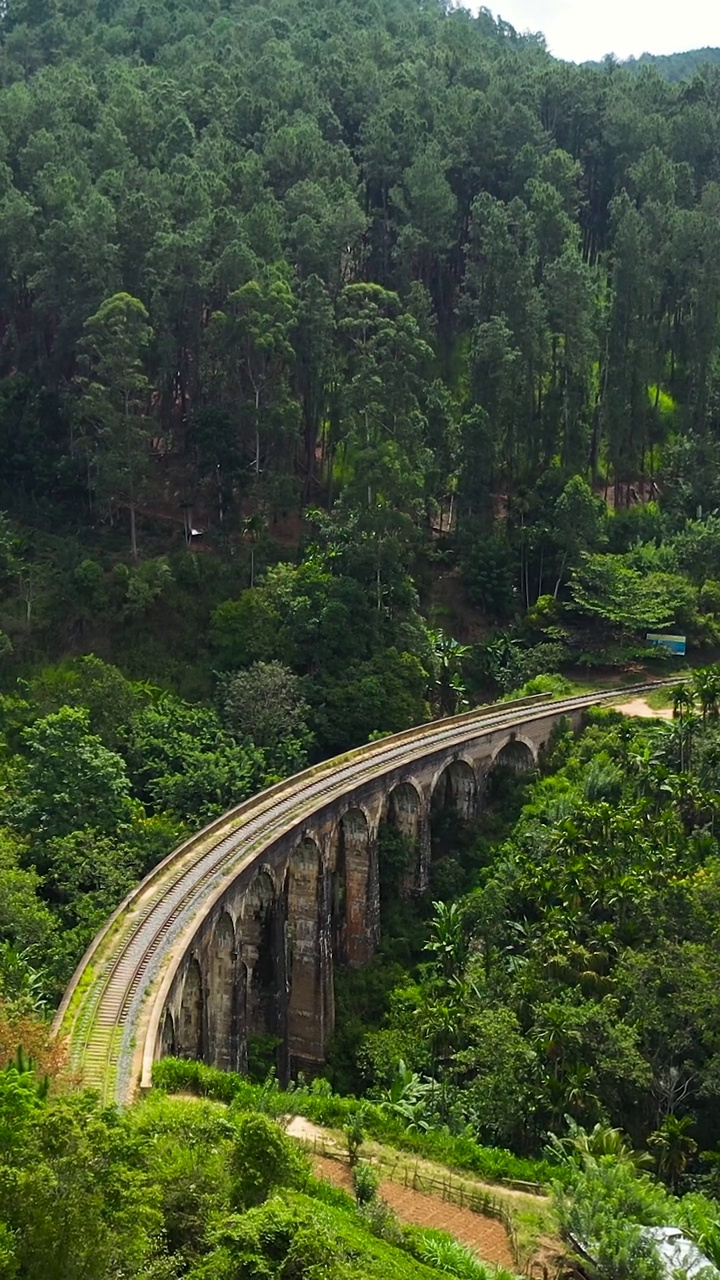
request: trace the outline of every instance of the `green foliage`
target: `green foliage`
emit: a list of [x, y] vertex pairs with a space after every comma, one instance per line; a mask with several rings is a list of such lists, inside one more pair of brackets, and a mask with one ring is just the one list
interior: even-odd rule
[[[104, 300], [96, 313], [84, 321], [82, 338], [78, 344], [81, 374], [77, 381], [78, 399], [78, 422], [82, 449], [86, 458], [88, 485], [100, 502], [111, 505], [119, 500], [127, 502], [130, 514], [131, 555], [137, 560], [136, 504], [141, 493], [147, 462], [150, 433], [146, 412], [150, 384], [143, 370], [143, 360], [153, 335], [145, 305], [124, 291]], [[140, 602], [129, 592], [129, 600], [133, 608], [140, 607]]]
[[347, 1146], [349, 1163], [353, 1168], [357, 1165], [359, 1158], [359, 1152], [365, 1137], [364, 1115], [361, 1109], [349, 1114], [344, 1129]]
[[85, 708], [65, 706], [32, 724], [23, 734], [24, 761], [19, 771], [8, 814], [23, 832], [33, 831], [44, 838], [64, 836], [82, 827], [90, 827], [101, 833], [108, 833], [130, 823], [137, 812], [130, 795], [130, 782], [123, 759], [115, 752], [108, 750], [97, 735], [91, 733], [89, 713]]
[[274, 1122], [259, 1113], [240, 1116], [230, 1156], [231, 1199], [235, 1208], [246, 1209], [262, 1203], [276, 1186], [300, 1186], [308, 1175], [308, 1165]]
[[[129, 13], [54, 16], [15, 0], [3, 22], [0, 306], [5, 336], [0, 363], [0, 490], [10, 513], [0, 540], [0, 662], [12, 673], [94, 647], [129, 670], [208, 699], [213, 665], [224, 672], [277, 659], [300, 675], [341, 674], [390, 650], [411, 654], [436, 682], [417, 617], [417, 591], [435, 554], [459, 560], [466, 599], [489, 616], [506, 621], [550, 592], [560, 600], [583, 554], [598, 555], [608, 535], [613, 554], [677, 538], [675, 577], [720, 579], [712, 566], [720, 461], [716, 440], [718, 193], [712, 159], [718, 117], [712, 69], [698, 70], [692, 93], [629, 68], [576, 68], [569, 83], [541, 40], [490, 16], [396, 0], [388, 11], [343, 4], [335, 19], [339, 52], [302, 5], [263, 14], [233, 0], [227, 16], [239, 39], [225, 48], [223, 74], [207, 84], [223, 35], [217, 13], [161, 4], [139, 25]], [[644, 586], [643, 627], [665, 593], [699, 637], [712, 635], [677, 582], [660, 580]], [[464, 692], [441, 677], [433, 691], [441, 711], [461, 706]], [[425, 97], [407, 88], [419, 65], [435, 68]], [[342, 733], [322, 724], [320, 750], [332, 750]], [[462, 600], [458, 634], [472, 634]], [[130, 565], [122, 563], [128, 519]]]
[[[484, 646], [484, 660], [489, 674], [496, 685], [504, 694], [514, 693], [517, 697], [516, 691], [537, 678], [547, 679], [548, 675], [563, 663], [566, 655], [562, 643], [555, 641], [542, 641], [527, 649], [520, 641], [501, 633]], [[540, 687], [537, 692], [555, 691]]]
[[428, 1098], [434, 1087], [434, 1083], [427, 1078], [423, 1079], [418, 1073], [411, 1070], [402, 1059], [398, 1059], [394, 1077], [382, 1095], [380, 1105], [390, 1113], [399, 1117], [410, 1131], [425, 1132], [429, 1127], [428, 1121], [422, 1117], [427, 1111]]
[[602, 499], [594, 495], [582, 476], [574, 476], [568, 481], [554, 506], [553, 519], [553, 532], [561, 551], [560, 567], [554, 593], [557, 598], [567, 564], [576, 565], [583, 555], [597, 550], [606, 540], [607, 511]]
[[380, 1181], [380, 1176], [376, 1168], [364, 1160], [356, 1160], [353, 1166], [353, 1183], [357, 1205], [366, 1206], [376, 1198]]
[[0, 1260], [7, 1280], [42, 1275], [61, 1280], [81, 1274], [91, 1280], [192, 1277], [287, 1276], [431, 1280], [440, 1273], [413, 1260], [399, 1227], [391, 1229], [367, 1205], [359, 1212], [347, 1195], [310, 1177], [307, 1162], [276, 1125], [255, 1111], [236, 1113], [214, 1103], [171, 1099], [156, 1092], [120, 1115], [100, 1106], [92, 1095], [77, 1093], [53, 1096], [25, 1062], [0, 1070], [0, 1183], [3, 1211]]
[[16, 1280], [18, 1273], [18, 1267], [13, 1236], [8, 1226], [0, 1222], [0, 1276], [5, 1280]]
[[556, 1191], [556, 1202], [561, 1228], [597, 1260], [597, 1272], [600, 1277], [641, 1277], [645, 1280], [659, 1280], [664, 1274], [664, 1268], [651, 1241], [643, 1235], [641, 1227], [667, 1225], [677, 1220], [678, 1206], [647, 1175], [639, 1174], [627, 1160], [617, 1160], [611, 1154], [586, 1159], [581, 1169], [576, 1170], [569, 1185]]
[[401, 882], [412, 866], [417, 852], [410, 838], [397, 831], [386, 823], [382, 823], [378, 833], [378, 855], [381, 892], [381, 909], [396, 897]]
[[277, 631], [280, 619], [257, 589], [246, 590], [238, 601], [227, 601], [219, 605], [213, 614], [211, 624], [211, 640], [220, 668], [227, 669], [248, 666], [255, 662], [262, 662], [272, 658], [276, 650]]
[[[408, 1246], [415, 1257], [420, 1261], [440, 1271], [456, 1277], [460, 1280], [487, 1280], [489, 1272], [470, 1248], [462, 1244], [443, 1231], [430, 1228], [405, 1228], [405, 1236]], [[491, 1274], [500, 1280], [503, 1275], [501, 1268], [494, 1268]]]
[[542, 694], [552, 697], [564, 696], [570, 693], [572, 686], [566, 678], [557, 674], [542, 674], [533, 677], [525, 682], [520, 688], [507, 694], [506, 698], [511, 699], [515, 697], [524, 697]]
[[217, 713], [206, 707], [192, 706], [168, 696], [134, 715], [129, 729], [127, 755], [132, 780], [141, 798], [153, 811], [196, 823], [213, 816], [257, 790], [266, 775], [267, 765], [263, 754], [251, 744], [239, 745], [223, 728]]
[[109, 750], [121, 751], [126, 739], [127, 727], [135, 710], [148, 700], [148, 690], [127, 680], [117, 668], [90, 654], [41, 669], [28, 683], [28, 698], [41, 716], [56, 712], [66, 706], [86, 708], [88, 715], [90, 728]]
[[[643, 659], [646, 630], [681, 628], [694, 646], [718, 640], [720, 449], [717, 430], [720, 201], [715, 169], [719, 95], [708, 68], [683, 89], [636, 68], [559, 66], [538, 38], [455, 6], [240, 4], [90, 11], [9, 0], [0, 13], [0, 499], [0, 714], [0, 972], [5, 995], [23, 1009], [57, 991], [89, 937], [122, 896], [184, 833], [301, 764], [464, 706], [466, 701], [523, 687], [555, 693], [564, 663], [605, 666]], [[336, 1072], [393, 1092], [413, 1115], [378, 1106], [367, 1123], [421, 1150], [441, 1149], [485, 1174], [545, 1168], [477, 1145], [477, 1136], [531, 1153], [567, 1113], [590, 1128], [609, 1120], [652, 1144], [669, 1180], [697, 1177], [696, 1141], [717, 1142], [718, 680], [700, 672], [673, 725], [633, 730], [595, 719], [582, 744], [556, 743], [557, 776], [539, 781], [511, 838], [502, 824], [521, 792], [510, 775], [489, 780], [490, 811], [481, 835], [435, 820], [433, 897], [447, 899], [433, 926], [392, 897], [414, 853], [383, 834], [384, 951], [337, 1043]], [[172, 1152], [167, 1165], [187, 1171], [188, 1201], [167, 1214], [184, 1270], [278, 1272], [256, 1231], [210, 1246], [198, 1225], [212, 1200], [199, 1157]], [[120, 1224], [117, 1249], [89, 1178], [87, 1232], [99, 1222], [97, 1251], [63, 1252], [51, 1227], [35, 1275], [147, 1272], [161, 1259], [132, 1249]], [[61, 1203], [72, 1172], [43, 1167], [37, 1204]], [[29, 1267], [3, 1217], [0, 1266], [23, 1277]], [[344, 1101], [308, 1091], [307, 1107], [346, 1123]], [[198, 1085], [241, 1097], [238, 1081], [219, 1085], [190, 1063]], [[310, 1249], [286, 1265], [326, 1266]], [[512, 629], [487, 639], [488, 617]], [[447, 622], [429, 632], [420, 609]], [[72, 1235], [84, 1227], [69, 1195]]]
[[251, 1080], [261, 1083], [272, 1079], [277, 1066], [278, 1052], [281, 1042], [280, 1037], [261, 1033], [247, 1035], [247, 1063], [248, 1075]]
[[81, 1274], [92, 1280], [104, 1280], [108, 1275], [135, 1276], [156, 1257], [156, 1244], [162, 1223], [157, 1191], [143, 1169], [126, 1124], [111, 1112], [102, 1112], [93, 1098], [81, 1094], [48, 1100], [39, 1095], [35, 1080], [27, 1073], [19, 1075], [12, 1069], [0, 1073], [0, 1090], [12, 1111], [12, 1146], [0, 1149], [0, 1176], [4, 1220], [13, 1235], [15, 1263], [18, 1277], [40, 1274], [58, 1280]]
[[240, 1216], [231, 1216], [219, 1223], [211, 1233], [212, 1251], [204, 1262], [191, 1273], [194, 1280], [207, 1280], [218, 1277], [222, 1280], [237, 1280], [245, 1276], [263, 1280], [299, 1275], [326, 1280], [429, 1280], [437, 1280], [438, 1272], [419, 1263], [400, 1250], [370, 1235], [361, 1218], [338, 1207], [297, 1194], [285, 1193]]
[[654, 55], [646, 52], [638, 57], [629, 57], [618, 64], [623, 68], [636, 74], [644, 67], [655, 67], [661, 76], [672, 82], [691, 79], [698, 69], [711, 66], [720, 60], [720, 50], [711, 46], [665, 55]]
[[701, 586], [699, 594], [699, 605], [702, 610], [715, 616], [720, 616], [720, 583], [715, 579], [706, 579]]
[[462, 910], [458, 903], [433, 902], [435, 915], [431, 923], [427, 949], [434, 954], [436, 961], [445, 980], [449, 980], [464, 968], [468, 952], [469, 939]]
[[227, 677], [220, 683], [219, 696], [222, 719], [227, 729], [238, 739], [248, 739], [263, 751], [270, 765], [283, 774], [298, 771], [307, 763], [307, 755], [312, 739], [307, 723], [310, 709], [303, 695], [299, 679], [278, 661], [267, 663], [256, 663], [246, 670]]
[[693, 626], [696, 608], [696, 595], [691, 585], [677, 574], [651, 572], [645, 575], [623, 563], [620, 558], [605, 554], [586, 555], [571, 578], [570, 589], [575, 609], [584, 615], [596, 618], [615, 629], [631, 633], [672, 628], [686, 629]]
[[224, 1109], [213, 1104], [198, 1101], [184, 1102], [155, 1094], [129, 1113], [128, 1119], [134, 1139], [142, 1152], [149, 1179], [158, 1193], [167, 1250], [171, 1256], [189, 1261], [205, 1254], [208, 1225], [216, 1212], [229, 1212], [231, 1203], [231, 1181], [229, 1154], [234, 1136], [234, 1128]]
[[456, 714], [466, 709], [468, 705], [462, 671], [463, 660], [467, 657], [470, 651], [468, 646], [462, 645], [439, 629], [429, 631], [428, 636], [432, 649], [434, 673], [435, 695], [433, 701], [440, 715]]
[[513, 578], [513, 561], [510, 548], [499, 539], [479, 536], [465, 548], [462, 563], [464, 580], [469, 601], [491, 617], [505, 619], [512, 613], [515, 602], [515, 590]]
[[41, 881], [35, 869], [23, 865], [26, 861], [26, 844], [7, 830], [0, 830], [0, 938], [8, 943], [12, 940], [19, 951], [39, 963], [52, 949], [55, 926], [54, 920], [45, 903], [40, 899]]
[[682, 1197], [676, 1209], [675, 1221], [717, 1269], [720, 1270], [720, 1217], [716, 1200], [709, 1200], [704, 1196], [690, 1193]]
[[315, 705], [314, 720], [318, 739], [327, 754], [338, 753], [369, 739], [373, 732], [382, 731], [388, 733], [399, 732], [429, 717], [425, 697], [427, 674], [415, 655], [390, 648], [373, 660], [349, 668], [344, 682], [321, 685], [314, 690], [313, 699]]
[[657, 1169], [660, 1176], [667, 1179], [671, 1187], [675, 1186], [679, 1177], [684, 1173], [689, 1161], [697, 1150], [697, 1144], [687, 1131], [693, 1124], [693, 1118], [689, 1115], [679, 1116], [669, 1115], [664, 1120], [661, 1126], [648, 1136], [648, 1145], [656, 1155]]

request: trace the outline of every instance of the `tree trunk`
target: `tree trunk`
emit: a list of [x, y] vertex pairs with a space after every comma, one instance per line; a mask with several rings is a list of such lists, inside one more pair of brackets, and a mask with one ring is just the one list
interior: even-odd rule
[[259, 416], [260, 394], [259, 388], [255, 388], [255, 473], [258, 478], [260, 471], [260, 439]]
[[126, 441], [128, 473], [128, 492], [130, 519], [131, 547], [131, 553], [133, 561], [138, 562], [138, 552], [136, 522], [136, 512], [134, 478], [129, 405], [129, 393], [126, 388], [124, 399], [125, 407]]
[[138, 551], [136, 527], [136, 508], [134, 498], [131, 497], [129, 505], [130, 515], [131, 543], [131, 552], [133, 560], [137, 562], [138, 558]]
[[553, 594], [553, 598], [557, 600], [567, 559], [567, 552], [565, 552], [562, 559], [560, 571], [558, 576]]

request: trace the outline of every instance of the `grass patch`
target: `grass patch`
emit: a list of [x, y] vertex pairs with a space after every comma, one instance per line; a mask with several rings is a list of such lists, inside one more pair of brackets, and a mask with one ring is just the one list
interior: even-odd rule
[[645, 700], [649, 706], [654, 710], [662, 710], [673, 706], [673, 685], [655, 690], [654, 690], [645, 695]]
[[543, 1243], [550, 1239], [557, 1242], [558, 1252], [565, 1252], [560, 1237], [560, 1229], [555, 1209], [550, 1199], [531, 1202], [529, 1198], [527, 1204], [518, 1200], [506, 1204], [515, 1226], [517, 1247], [522, 1265], [536, 1255]]

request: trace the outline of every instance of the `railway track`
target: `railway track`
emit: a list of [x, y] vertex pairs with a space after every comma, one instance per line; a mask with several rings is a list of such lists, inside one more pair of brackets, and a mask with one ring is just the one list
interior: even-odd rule
[[303, 822], [319, 808], [353, 788], [437, 750], [451, 748], [481, 734], [513, 729], [546, 716], [573, 712], [640, 694], [658, 686], [654, 683], [552, 701], [534, 698], [486, 707], [389, 737], [310, 769], [268, 789], [219, 817], [169, 855], [129, 894], [91, 944], [71, 980], [53, 1024], [55, 1033], [67, 1039], [70, 1066], [88, 1086], [98, 1089], [105, 1101], [124, 1103], [132, 1096], [139, 1057], [149, 1061], [148, 1045], [139, 1043], [149, 1007], [157, 1003], [163, 979], [181, 937], [197, 925], [226, 886], [288, 829]]

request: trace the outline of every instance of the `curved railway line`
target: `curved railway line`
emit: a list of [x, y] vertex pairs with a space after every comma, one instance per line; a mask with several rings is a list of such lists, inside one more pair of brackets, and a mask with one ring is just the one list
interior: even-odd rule
[[549, 710], [559, 715], [625, 699], [657, 687], [657, 682], [557, 700], [519, 699], [512, 703], [495, 704], [394, 735], [308, 769], [262, 792], [222, 815], [170, 854], [126, 897], [88, 948], [68, 987], [53, 1024], [54, 1033], [67, 1039], [70, 1066], [87, 1085], [98, 1089], [106, 1102], [129, 1102], [138, 1082], [148, 1086], [158, 1022], [170, 978], [191, 934], [216, 900], [240, 872], [263, 854], [277, 837], [347, 791], [441, 748], [452, 748], [482, 734], [513, 729], [548, 715]]

